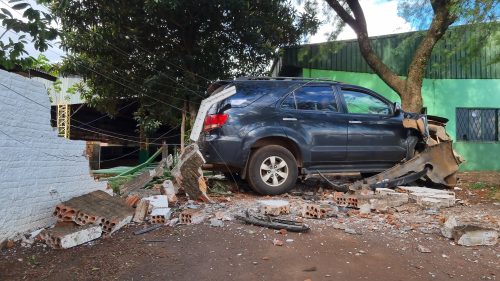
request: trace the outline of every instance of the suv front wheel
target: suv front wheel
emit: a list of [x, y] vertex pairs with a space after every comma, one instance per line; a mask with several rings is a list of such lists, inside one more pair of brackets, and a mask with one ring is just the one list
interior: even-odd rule
[[248, 172], [248, 179], [251, 186], [257, 193], [268, 195], [275, 195], [283, 193], [292, 188], [296, 182], [298, 174], [297, 166], [295, 158], [291, 152], [285, 148], [277, 145], [270, 145], [258, 149], [252, 156], [249, 163]]

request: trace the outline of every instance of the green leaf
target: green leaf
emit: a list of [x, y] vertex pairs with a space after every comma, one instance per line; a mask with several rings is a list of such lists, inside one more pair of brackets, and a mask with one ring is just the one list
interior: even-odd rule
[[26, 7], [30, 6], [29, 4], [25, 3], [20, 3], [15, 5], [14, 6], [13, 4], [12, 9], [19, 10], [25, 9]]
[[21, 10], [27, 8], [25, 7], [29, 7], [29, 4], [27, 3], [21, 3], [17, 4], [13, 6], [12, 5], [12, 9], [17, 10]]
[[6, 15], [8, 15], [11, 19], [13, 17], [11, 13], [10, 14], [10, 10], [9, 12], [8, 10], [4, 8], [0, 8], [2, 12]]
[[22, 1], [24, 0], [10, 0], [9, 3], [13, 3]]

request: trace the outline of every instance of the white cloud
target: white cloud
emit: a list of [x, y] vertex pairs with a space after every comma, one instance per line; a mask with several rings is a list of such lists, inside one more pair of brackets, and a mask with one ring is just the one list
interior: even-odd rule
[[[367, 23], [369, 36], [374, 36], [398, 33], [411, 31], [413, 30], [409, 22], [397, 15], [397, 1], [393, 0], [383, 1], [365, 0], [361, 0], [360, 3], [363, 9]], [[317, 33], [309, 38], [309, 43], [318, 43], [327, 41], [328, 35], [332, 30], [332, 26], [328, 24], [321, 26]], [[342, 40], [357, 38], [354, 32], [347, 24], [337, 39]], [[335, 12], [331, 10], [333, 14]]]

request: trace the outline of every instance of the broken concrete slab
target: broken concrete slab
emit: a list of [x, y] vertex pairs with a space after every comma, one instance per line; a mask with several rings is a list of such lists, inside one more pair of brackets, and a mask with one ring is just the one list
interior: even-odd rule
[[72, 224], [63, 224], [65, 225], [58, 226], [42, 231], [40, 235], [47, 245], [55, 249], [66, 249], [83, 244], [98, 238], [102, 236], [102, 227], [97, 225], [91, 225], [79, 226]]
[[174, 178], [173, 184], [175, 185], [178, 190], [183, 189], [192, 200], [201, 200], [205, 202], [212, 202], [206, 194], [207, 190], [207, 186], [203, 178], [203, 174], [201, 167], [205, 162], [203, 157], [196, 144], [192, 144], [186, 147], [175, 167], [172, 169], [171, 173]]
[[495, 229], [488, 226], [481, 222], [476, 222], [465, 219], [460, 220], [460, 219], [454, 216], [450, 216], [445, 222], [441, 228], [441, 232], [444, 237], [455, 240], [456, 243], [460, 245], [467, 246], [492, 245], [496, 245], [498, 241], [499, 232]]
[[492, 246], [497, 244], [499, 234], [497, 230], [483, 227], [475, 225], [465, 225], [453, 228], [453, 238], [456, 243], [460, 245], [467, 246], [479, 246], [483, 245], [488, 246]]
[[423, 207], [436, 209], [449, 207], [454, 206], [456, 201], [455, 194], [453, 191], [445, 190], [441, 190], [423, 187], [415, 186], [401, 186], [397, 188], [397, 190], [408, 194], [410, 202], [414, 202]]
[[260, 205], [261, 213], [265, 215], [277, 216], [290, 213], [290, 205], [288, 201], [284, 200], [259, 200], [258, 203]]

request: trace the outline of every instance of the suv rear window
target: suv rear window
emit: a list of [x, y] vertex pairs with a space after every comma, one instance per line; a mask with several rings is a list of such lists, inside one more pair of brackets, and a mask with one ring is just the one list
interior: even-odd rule
[[228, 87], [235, 86], [236, 88], [236, 94], [226, 99], [211, 107], [208, 114], [214, 114], [219, 113], [224, 110], [230, 108], [239, 108], [246, 107], [265, 95], [272, 93], [284, 92], [288, 89], [283, 87], [283, 84], [278, 83], [260, 82], [246, 82], [241, 83], [235, 82], [223, 86], [213, 92], [214, 94]]

